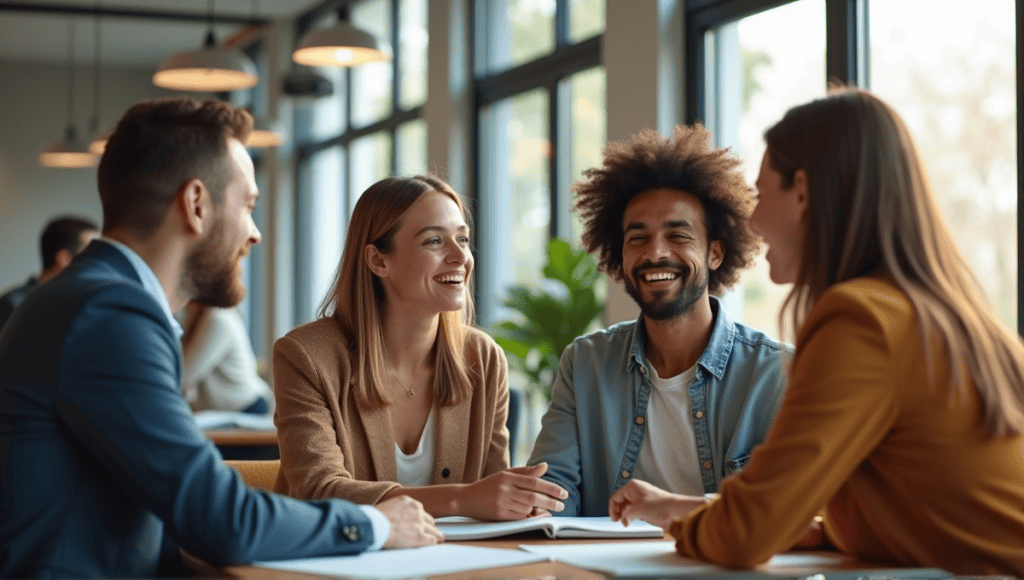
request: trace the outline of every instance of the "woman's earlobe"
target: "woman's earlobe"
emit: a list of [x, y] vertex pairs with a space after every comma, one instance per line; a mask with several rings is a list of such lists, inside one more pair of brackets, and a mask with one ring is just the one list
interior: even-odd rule
[[364, 249], [364, 259], [369, 269], [376, 275], [382, 278], [387, 276], [387, 265], [379, 249], [374, 244], [367, 244]]

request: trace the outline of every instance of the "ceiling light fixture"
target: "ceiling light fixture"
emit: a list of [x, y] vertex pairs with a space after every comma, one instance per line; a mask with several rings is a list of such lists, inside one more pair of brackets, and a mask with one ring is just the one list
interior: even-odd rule
[[69, 48], [68, 71], [68, 121], [64, 139], [56, 142], [47, 147], [39, 156], [39, 161], [41, 165], [49, 167], [66, 168], [82, 168], [94, 166], [98, 159], [94, 153], [90, 152], [86, 145], [77, 138], [74, 121], [74, 21], [69, 19]]
[[241, 50], [217, 45], [214, 33], [214, 0], [209, 0], [209, 25], [203, 49], [174, 54], [163, 61], [151, 80], [155, 85], [167, 89], [187, 91], [216, 92], [248, 88], [257, 84], [256, 67], [248, 56]]
[[92, 139], [88, 147], [91, 152], [99, 156], [104, 153], [107, 141], [114, 130], [114, 127], [109, 127], [101, 131], [99, 130], [100, 112], [101, 82], [101, 33], [100, 0], [96, 1], [96, 17], [94, 33], [94, 113], [90, 125], [90, 132]]
[[385, 41], [377, 39], [374, 35], [350, 24], [349, 8], [346, 4], [338, 9], [338, 21], [334, 26], [309, 32], [302, 38], [293, 54], [293, 60], [297, 63], [312, 66], [355, 66], [367, 63], [391, 61], [392, 57], [390, 45]]

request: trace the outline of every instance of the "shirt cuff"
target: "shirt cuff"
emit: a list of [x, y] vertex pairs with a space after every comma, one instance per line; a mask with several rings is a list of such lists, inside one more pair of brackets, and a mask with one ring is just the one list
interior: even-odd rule
[[360, 505], [358, 506], [370, 520], [373, 534], [373, 543], [368, 547], [368, 551], [376, 551], [381, 549], [389, 537], [391, 525], [387, 518], [379, 510], [372, 506]]

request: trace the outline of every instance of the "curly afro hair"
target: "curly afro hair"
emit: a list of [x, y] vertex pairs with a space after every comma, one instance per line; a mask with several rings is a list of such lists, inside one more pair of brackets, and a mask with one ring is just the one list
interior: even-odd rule
[[746, 182], [740, 171], [741, 162], [726, 149], [712, 148], [710, 131], [698, 123], [691, 126], [677, 126], [669, 139], [652, 130], [645, 130], [625, 141], [611, 143], [605, 148], [603, 165], [585, 171], [583, 180], [574, 185], [576, 200], [574, 207], [584, 221], [583, 246], [591, 253], [599, 252], [599, 267], [617, 282], [623, 279], [622, 252], [624, 240], [622, 221], [626, 207], [636, 194], [657, 188], [668, 188], [683, 191], [697, 197], [703, 205], [708, 241], [719, 240], [723, 247], [725, 257], [718, 269], [709, 272], [709, 292], [718, 294], [736, 284], [743, 269], [750, 267], [761, 242], [748, 228], [747, 221], [755, 204], [754, 190]]

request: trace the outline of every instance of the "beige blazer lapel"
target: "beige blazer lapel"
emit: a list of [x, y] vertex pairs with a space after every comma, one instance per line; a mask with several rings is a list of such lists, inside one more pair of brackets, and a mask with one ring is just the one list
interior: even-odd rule
[[461, 483], [465, 481], [465, 471], [467, 446], [472, 398], [468, 398], [457, 405], [437, 408], [437, 415], [435, 441], [435, 462], [433, 484]]
[[379, 481], [397, 481], [397, 474], [395, 444], [393, 439], [392, 420], [389, 406], [372, 409], [358, 404], [359, 414], [367, 440], [370, 444], [370, 453], [374, 470], [374, 480]]

